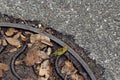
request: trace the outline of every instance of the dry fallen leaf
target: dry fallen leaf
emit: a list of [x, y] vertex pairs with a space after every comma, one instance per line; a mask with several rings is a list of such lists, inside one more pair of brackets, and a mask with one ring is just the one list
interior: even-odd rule
[[27, 66], [31, 66], [34, 65], [39, 58], [38, 57], [36, 54], [37, 52], [37, 48], [33, 48], [31, 49], [27, 52], [27, 54], [25, 60], [25, 62]]
[[5, 39], [2, 40], [2, 45], [5, 46], [7, 45], [7, 43]]
[[21, 47], [21, 44], [19, 40], [14, 38], [6, 38], [6, 39], [9, 44], [18, 48]]
[[9, 51], [9, 52], [13, 52], [17, 51], [17, 48], [14, 48]]
[[0, 44], [1, 46], [2, 42], [0, 39]]
[[69, 61], [65, 61], [65, 65], [69, 68], [72, 68], [73, 66], [73, 64]]
[[33, 34], [33, 33], [26, 31], [25, 30], [25, 34]]
[[35, 34], [36, 41], [37, 39], [38, 41], [41, 40], [42, 36], [41, 34]]
[[71, 80], [84, 80], [83, 76], [76, 74], [72, 74], [71, 76]]
[[18, 39], [20, 37], [21, 33], [22, 32], [18, 32], [17, 34], [13, 36], [13, 38]]
[[42, 41], [41, 39], [41, 42], [47, 45], [52, 46], [54, 45], [49, 41], [43, 39]]
[[15, 61], [15, 65], [18, 65], [23, 64], [23, 61], [21, 60], [17, 61]]
[[63, 66], [61, 71], [62, 73], [66, 73], [67, 75], [74, 74], [72, 73], [76, 72], [76, 70], [73, 65], [70, 61], [65, 61], [65, 65]]
[[13, 28], [10, 28], [5, 32], [6, 36], [11, 36], [17, 31]]
[[77, 73], [77, 69], [73, 66], [72, 62], [71, 62], [67, 60], [66, 62], [65, 60], [65, 64], [62, 68], [61, 72], [66, 74], [70, 76], [70, 80], [84, 80], [83, 76], [81, 76], [81, 75]]
[[3, 76], [4, 71], [8, 71], [9, 69], [8, 65], [4, 64], [5, 63], [0, 63], [0, 77], [4, 77]]
[[44, 59], [46, 59], [50, 57], [44, 52], [39, 50], [35, 47], [33, 48], [31, 48], [27, 53], [25, 60], [25, 62], [27, 66], [31, 66], [35, 64], [36, 63], [42, 63], [40, 62]]
[[46, 54], [49, 55], [52, 53], [52, 49], [49, 47], [47, 50]]
[[33, 34], [31, 34], [30, 38], [30, 42], [33, 43], [37, 42], [36, 41], [36, 36]]
[[45, 60], [47, 61], [44, 61], [41, 65], [39, 69], [39, 75], [38, 80], [48, 80], [49, 76], [50, 77], [51, 72], [50, 63], [49, 65], [49, 60]]
[[41, 42], [50, 46], [53, 46], [52, 42], [51, 44], [50, 38], [41, 33], [40, 36], [41, 34]]
[[20, 37], [21, 35], [21, 40], [23, 41], [27, 41], [27, 37], [25, 37], [25, 36], [21, 34]]
[[32, 47], [33, 44], [32, 43], [28, 43], [28, 46], [29, 48]]
[[41, 50], [37, 51], [37, 56], [38, 56], [43, 59], [45, 59], [49, 57], [44, 51], [39, 51]]
[[40, 42], [35, 43], [38, 45], [40, 49], [42, 49], [46, 47], [47, 45]]
[[3, 72], [4, 71], [0, 70], [0, 77], [3, 77]]
[[42, 34], [32, 34], [30, 37], [30, 39], [31, 43], [35, 43], [36, 41], [41, 42], [47, 45], [52, 46], [54, 45], [50, 42], [50, 38], [41, 33]]
[[9, 68], [8, 65], [4, 64], [5, 63], [0, 63], [0, 70], [6, 71], [10, 69]]

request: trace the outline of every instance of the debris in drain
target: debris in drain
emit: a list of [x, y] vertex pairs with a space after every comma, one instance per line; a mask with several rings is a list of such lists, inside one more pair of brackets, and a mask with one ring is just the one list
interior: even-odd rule
[[[28, 79], [33, 80], [62, 80], [61, 76], [59, 76], [59, 73], [54, 69], [57, 68], [60, 70], [60, 73], [65, 74], [64, 77], [64, 79], [69, 80], [99, 80], [99, 79], [101, 76], [103, 74], [98, 72], [100, 71], [104, 72], [100, 69], [104, 69], [103, 68], [99, 69], [97, 69], [93, 65], [92, 70], [96, 69], [97, 71], [94, 71], [95, 76], [97, 76], [96, 79], [91, 77], [88, 72], [83, 68], [86, 66], [81, 67], [80, 68], [82, 72], [83, 70], [85, 74], [88, 74], [84, 76], [80, 74], [78, 69], [74, 63], [79, 64], [81, 63], [73, 56], [72, 57], [68, 55], [71, 55], [69, 47], [70, 46], [73, 48], [75, 48], [77, 51], [78, 46], [73, 45], [71, 46], [71, 45], [74, 41], [69, 42], [71, 41], [70, 40], [66, 42], [69, 46], [66, 45], [63, 46], [59, 45], [61, 42], [56, 43], [54, 40], [56, 38], [53, 38], [46, 36], [46, 32], [45, 35], [43, 31], [43, 33], [35, 34], [37, 31], [33, 33], [31, 31], [33, 30], [26, 30], [29, 29], [24, 27], [24, 31], [22, 28], [18, 29], [14, 28], [4, 28], [2, 27], [1, 29], [4, 33], [4, 37], [0, 36], [0, 45], [2, 46], [6, 46], [2, 52], [1, 51], [0, 62], [6, 63], [7, 66], [10, 62], [12, 57], [15, 61], [14, 62], [14, 70], [16, 71], [15, 74], [19, 76], [19, 78], [16, 76], [11, 74], [11, 72], [9, 69], [3, 70], [1, 71], [5, 71], [6, 76], [1, 76], [2, 75], [4, 75], [4, 73], [0, 71], [0, 75], [2, 78], [2, 79], [9, 80], [7, 79], [12, 79], [16, 80], [16, 78], [19, 80], [19, 79], [24, 80]], [[61, 35], [63, 39], [68, 38], [63, 35], [58, 33], [51, 29], [44, 29], [44, 31], [46, 31], [50, 33], [50, 35], [54, 35], [59, 38], [60, 37], [61, 39]], [[23, 52], [16, 56], [18, 57], [15, 60], [13, 54], [16, 55], [16, 52], [20, 50], [20, 48], [24, 47], [24, 42], [27, 42], [28, 47], [25, 47], [25, 51], [24, 49]], [[64, 59], [66, 60], [62, 59], [57, 62], [56, 59], [59, 56], [65, 56], [69, 57], [70, 60]], [[85, 60], [91, 61], [93, 61], [88, 58], [84, 56], [85, 57], [81, 57]], [[56, 68], [55, 63], [55, 62], [60, 63], [63, 63], [61, 64], [62, 65], [58, 64]], [[5, 51], [6, 49], [8, 53], [9, 52], [12, 54], [5, 54], [6, 51]], [[77, 52], [80, 53], [85, 53], [84, 52], [82, 49], [81, 52]], [[13, 25], [9, 25], [10, 27], [14, 26], [14, 23]], [[67, 55], [66, 52], [69, 52]], [[81, 54], [79, 54], [80, 56], [81, 56]], [[97, 65], [94, 63], [93, 63], [93, 64]], [[20, 21], [19, 23], [21, 23]], [[1, 46], [0, 48], [1, 50]], [[80, 65], [82, 66], [82, 64]], [[55, 35], [56, 34], [58, 35]], [[74, 61], [76, 62], [73, 62]], [[99, 73], [96, 73], [97, 72]], [[70, 44], [69, 43], [70, 42]]]
[[7, 46], [7, 41], [4, 39], [0, 40], [2, 41], [2, 45], [5, 46]]
[[67, 60], [64, 62], [64, 65], [61, 70], [61, 74], [62, 73], [66, 74], [66, 78], [67, 76], [71, 79], [69, 80], [84, 80], [83, 76], [78, 74], [77, 68], [76, 70], [74, 66], [73, 66], [72, 62], [71, 62]]
[[[28, 38], [23, 35], [22, 36], [23, 32], [19, 32], [19, 31], [18, 29], [16, 34], [12, 33], [16, 31], [16, 30], [12, 28], [8, 28], [5, 36], [5, 40], [10, 44], [6, 44], [11, 46], [15, 48], [12, 48], [8, 51], [10, 52], [14, 52], [18, 50], [19, 50], [20, 47], [22, 47], [22, 41], [31, 41], [28, 43], [32, 45], [27, 49], [26, 56], [20, 61], [20, 59], [18, 63], [18, 61], [15, 61], [14, 65], [21, 65], [19, 64], [23, 65], [23, 63], [21, 61], [26, 62], [24, 63], [25, 65], [23, 66], [33, 67], [31, 66], [37, 65], [36, 70], [35, 68], [38, 78], [38, 80], [47, 80], [51, 78], [52, 76], [52, 79], [56, 76], [52, 75], [51, 76], [51, 72], [53, 75], [52, 67], [50, 60], [51, 59], [56, 56], [60, 56], [66, 53], [64, 52], [67, 52], [68, 48], [69, 47], [65, 46], [54, 51], [53, 50], [52, 52], [50, 47], [54, 47], [49, 37], [48, 37], [41, 33], [39, 34], [32, 34], [34, 33], [29, 34], [30, 37]], [[74, 66], [73, 66], [71, 62], [65, 61], [65, 64], [61, 70], [61, 72], [67, 74], [65, 75], [69, 75], [70, 80], [82, 80], [81, 74], [80, 76], [77, 72], [77, 68], [76, 70]], [[10, 32], [10, 36], [9, 34]], [[46, 51], [45, 49], [46, 47]], [[2, 76], [2, 73], [1, 74]]]
[[15, 48], [20, 48], [21, 46], [21, 44], [19, 40], [14, 38], [5, 38], [7, 42], [11, 45], [17, 47]]
[[10, 36], [14, 35], [15, 32], [17, 32], [14, 28], [10, 28], [5, 32], [6, 36]]
[[28, 51], [26, 55], [25, 62], [27, 66], [32, 66], [36, 64], [37, 63], [41, 63], [42, 61], [43, 60], [49, 57], [50, 53], [50, 49], [49, 51], [50, 48], [48, 48], [49, 52], [47, 52], [47, 53], [41, 50], [42, 49], [48, 46], [53, 46], [53, 45], [50, 41], [50, 39], [46, 36], [42, 34], [31, 34], [30, 37], [31, 46], [30, 46]]
[[2, 77], [5, 71], [8, 71], [9, 69], [8, 65], [4, 64], [5, 63], [0, 63], [0, 77]]
[[52, 70], [49, 60], [46, 60], [42, 63], [40, 63], [42, 64], [37, 67], [38, 72], [39, 76], [38, 74], [38, 80], [46, 80], [50, 79], [50, 78], [52, 71]]
[[9, 50], [10, 53], [17, 51], [17, 48], [11, 48], [13, 49]]
[[66, 46], [62, 47], [64, 48], [60, 48], [53, 53], [54, 55], [58, 55], [59, 56], [64, 54], [68, 49], [68, 47]]
[[31, 44], [32, 42], [33, 44], [36, 43], [37, 45], [43, 43], [50, 46], [53, 46], [51, 42], [50, 43], [50, 38], [49, 38], [43, 34], [42, 33], [38, 34], [32, 34], [30, 37]]

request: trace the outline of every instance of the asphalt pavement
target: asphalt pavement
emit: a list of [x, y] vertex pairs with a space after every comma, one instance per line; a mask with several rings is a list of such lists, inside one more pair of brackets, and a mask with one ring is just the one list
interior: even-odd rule
[[0, 0], [0, 13], [4, 14], [11, 15], [17, 18], [22, 17], [23, 19], [30, 20], [38, 20], [44, 25], [48, 27], [51, 27], [61, 32], [66, 34], [70, 34], [75, 36], [76, 43], [80, 46], [84, 48], [92, 54], [88, 55], [93, 59], [94, 59], [100, 64], [104, 67], [106, 68], [104, 76], [107, 80], [120, 80], [120, 0]]

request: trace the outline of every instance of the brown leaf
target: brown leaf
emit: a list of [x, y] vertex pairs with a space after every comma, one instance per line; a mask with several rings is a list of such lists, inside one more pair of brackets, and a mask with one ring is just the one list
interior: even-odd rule
[[9, 51], [9, 52], [13, 52], [17, 51], [17, 48], [14, 48]]
[[52, 49], [49, 47], [47, 50], [46, 54], [49, 55], [52, 53]]
[[37, 56], [43, 59], [45, 59], [49, 57], [44, 51], [37, 51]]
[[50, 38], [41, 33], [42, 34], [32, 34], [30, 37], [30, 39], [31, 43], [35, 43], [36, 41], [41, 42], [47, 45], [52, 46], [54, 45], [50, 42]]
[[81, 75], [77, 73], [77, 69], [73, 66], [72, 62], [71, 62], [67, 60], [66, 59], [65, 64], [62, 68], [61, 72], [66, 74], [70, 76], [70, 80], [84, 80], [83, 76], [81, 76]]
[[25, 60], [25, 62], [27, 66], [31, 66], [34, 65], [39, 58], [38, 57], [36, 54], [37, 52], [37, 48], [33, 48], [31, 49], [27, 52], [27, 54]]
[[19, 40], [14, 38], [6, 38], [6, 39], [9, 44], [18, 48], [21, 47], [21, 44]]
[[30, 42], [33, 43], [37, 42], [36, 41], [36, 36], [33, 34], [31, 34], [30, 38]]
[[15, 65], [18, 65], [23, 64], [23, 61], [21, 60], [17, 61], [15, 61]]
[[28, 43], [28, 47], [32, 47], [33, 44], [32, 43]]
[[83, 76], [76, 74], [72, 74], [71, 77], [72, 79], [70, 80], [84, 80]]
[[22, 32], [18, 32], [17, 34], [13, 36], [13, 38], [18, 39], [20, 37], [21, 33]]
[[9, 69], [8, 65], [1, 63], [0, 64], [0, 77], [4, 77], [3, 76], [4, 71], [8, 71]]
[[3, 77], [3, 72], [4, 71], [0, 70], [0, 77]]
[[0, 70], [6, 71], [10, 69], [9, 68], [8, 65], [1, 63], [0, 64]]
[[53, 45], [50, 41], [50, 38], [44, 35], [45, 34], [40, 34], [41, 36], [41, 42], [50, 46], [54, 46]]
[[41, 63], [42, 60], [50, 57], [44, 52], [39, 50], [38, 51], [36, 47], [32, 48], [27, 52], [27, 54], [25, 60], [25, 62], [27, 66], [31, 66], [35, 64], [36, 63]]
[[6, 36], [11, 36], [17, 31], [13, 28], [10, 28], [5, 32]]
[[75, 72], [76, 72], [76, 70], [71, 62], [67, 60], [66, 62], [65, 60], [65, 64], [62, 68], [61, 72], [64, 73], [68, 74], [69, 75]]
[[54, 45], [49, 41], [45, 40], [41, 40], [41, 42], [47, 45], [52, 46]]
[[21, 34], [21, 40], [23, 41], [27, 41], [27, 37], [25, 37], [25, 36]]
[[33, 34], [33, 33], [26, 31], [25, 30], [25, 34]]
[[2, 42], [0, 39], [0, 44], [1, 46]]
[[37, 47], [38, 45], [40, 49], [42, 49], [46, 47], [47, 45], [40, 42], [36, 42], [35, 44]]
[[70, 68], [74, 67], [73, 66], [73, 64], [69, 61], [65, 61], [65, 65]]
[[7, 43], [5, 39], [2, 40], [2, 45], [5, 46], [7, 45]]
[[[47, 61], [44, 61], [41, 65], [39, 69], [39, 76], [38, 80], [48, 80], [48, 79], [50, 76], [51, 70], [49, 62], [49, 60], [45, 60]], [[43, 76], [45, 77], [42, 77]]]

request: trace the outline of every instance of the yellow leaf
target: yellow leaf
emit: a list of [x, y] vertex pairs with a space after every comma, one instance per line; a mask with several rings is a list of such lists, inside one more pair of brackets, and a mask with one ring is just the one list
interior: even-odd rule
[[67, 48], [69, 47], [65, 46], [61, 48], [60, 48], [53, 53], [53, 54], [58, 55], [62, 55], [69, 49]]

